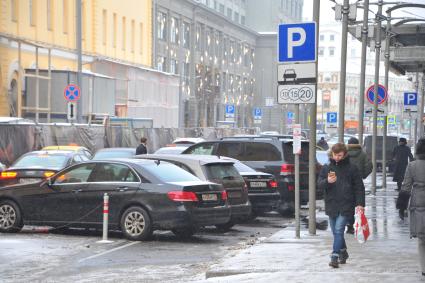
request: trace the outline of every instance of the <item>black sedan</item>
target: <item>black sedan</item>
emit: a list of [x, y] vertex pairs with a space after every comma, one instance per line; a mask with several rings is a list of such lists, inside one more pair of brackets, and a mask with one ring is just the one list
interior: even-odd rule
[[0, 173], [0, 186], [4, 186], [16, 184], [24, 184], [37, 182], [53, 175], [60, 170], [68, 166], [90, 160], [83, 153], [61, 150], [47, 150], [45, 151], [35, 151], [24, 154], [18, 159], [8, 168]]
[[136, 149], [134, 148], [120, 147], [116, 148], [107, 148], [99, 149], [95, 154], [92, 159], [93, 160], [102, 160], [116, 158], [130, 158], [136, 155]]
[[32, 184], [8, 186], [0, 189], [0, 232], [19, 232], [24, 224], [35, 225], [45, 225], [62, 228], [69, 227], [86, 227], [101, 228], [103, 217], [103, 197], [106, 192], [109, 196], [109, 229], [121, 230], [127, 239], [134, 240], [144, 240], [149, 238], [153, 231], [157, 229], [171, 230], [179, 237], [190, 237], [199, 226], [216, 225], [227, 223], [230, 218], [230, 209], [227, 204], [227, 195], [220, 185], [202, 181], [184, 170], [170, 163], [147, 160], [116, 159], [112, 161], [94, 161], [78, 164], [67, 168], [59, 172], [47, 180]]

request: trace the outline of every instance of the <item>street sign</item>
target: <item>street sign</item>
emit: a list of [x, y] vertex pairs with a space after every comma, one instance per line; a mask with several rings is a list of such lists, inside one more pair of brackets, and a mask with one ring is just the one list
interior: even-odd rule
[[418, 96], [416, 92], [405, 92], [404, 95], [404, 102], [405, 110], [413, 112], [417, 112], [417, 108]]
[[337, 112], [327, 112], [327, 123], [337, 123]]
[[[388, 94], [386, 88], [382, 85], [379, 84], [378, 89], [378, 105], [381, 104], [383, 104], [388, 98]], [[374, 104], [374, 85], [372, 85], [367, 89], [366, 93], [366, 97], [368, 101], [372, 104]]]
[[387, 118], [387, 124], [390, 125], [395, 125], [397, 121], [396, 119], [396, 115], [388, 115]]
[[235, 116], [235, 106], [232, 104], [226, 104], [225, 107], [225, 117], [228, 118], [234, 118]]
[[261, 124], [262, 116], [262, 109], [257, 107], [258, 108], [254, 108], [253, 111], [254, 120], [254, 124]]
[[384, 126], [385, 117], [378, 117], [377, 120], [377, 127], [379, 128], [383, 128]]
[[[364, 117], [373, 117], [373, 108], [369, 108], [365, 109], [364, 113]], [[384, 117], [386, 116], [384, 108], [380, 107], [378, 107], [377, 112], [377, 117]]]
[[66, 86], [64, 90], [64, 96], [66, 101], [72, 102], [77, 101], [81, 96], [81, 91], [79, 87], [77, 85], [73, 84], [70, 84]]
[[291, 111], [287, 112], [287, 124], [292, 124], [292, 123], [294, 119], [294, 112], [289, 112]]
[[311, 103], [315, 103], [315, 85], [278, 85], [278, 95], [277, 100], [278, 104], [296, 104]]
[[76, 104], [75, 102], [68, 102], [67, 105], [67, 118], [69, 121], [76, 120], [77, 109]]
[[285, 63], [298, 62], [312, 62], [316, 61], [316, 23], [313, 22], [309, 23], [279, 24], [278, 45], [278, 54], [279, 62]]
[[278, 82], [282, 84], [289, 84], [312, 83], [316, 82], [316, 63], [296, 63], [294, 64], [282, 64], [278, 65], [278, 72], [277, 70], [278, 78]]
[[302, 138], [301, 131], [301, 124], [295, 124], [292, 126], [293, 134], [293, 153], [296, 154], [301, 154], [301, 136]]

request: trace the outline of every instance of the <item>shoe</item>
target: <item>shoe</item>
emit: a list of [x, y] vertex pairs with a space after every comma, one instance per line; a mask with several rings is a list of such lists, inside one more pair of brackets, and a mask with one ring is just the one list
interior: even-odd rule
[[347, 229], [346, 233], [349, 234], [354, 234], [355, 231], [353, 226], [352, 225], [348, 225], [347, 228]]
[[329, 266], [334, 267], [332, 268], [337, 268], [339, 267], [338, 258], [337, 256], [332, 256], [331, 259], [330, 263], [329, 261]]
[[339, 258], [339, 263], [342, 264], [346, 264], [346, 262], [349, 257], [349, 255], [346, 249], [342, 249], [344, 250], [341, 250]]
[[422, 272], [422, 276], [425, 276], [425, 272]]

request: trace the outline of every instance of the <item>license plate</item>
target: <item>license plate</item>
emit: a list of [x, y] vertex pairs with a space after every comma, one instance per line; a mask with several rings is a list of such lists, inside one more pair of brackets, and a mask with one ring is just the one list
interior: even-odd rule
[[19, 181], [20, 184], [24, 184], [35, 183], [40, 181], [40, 179], [36, 178], [20, 178]]
[[202, 200], [205, 201], [217, 201], [217, 199], [218, 199], [216, 194], [202, 194]]
[[228, 197], [231, 198], [241, 198], [242, 195], [241, 192], [228, 192]]
[[256, 188], [263, 187], [267, 187], [267, 183], [265, 182], [250, 182], [250, 187]]

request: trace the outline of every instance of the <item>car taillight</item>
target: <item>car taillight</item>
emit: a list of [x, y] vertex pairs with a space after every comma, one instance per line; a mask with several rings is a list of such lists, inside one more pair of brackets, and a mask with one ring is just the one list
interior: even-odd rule
[[17, 172], [11, 171], [4, 171], [6, 172], [1, 172], [1, 179], [12, 179], [17, 177]]
[[275, 181], [271, 180], [270, 182], [269, 180], [269, 184], [271, 188], [277, 188], [278, 187], [278, 183]]
[[293, 185], [288, 185], [287, 188], [288, 186], [288, 191], [294, 191], [295, 190], [295, 186]]
[[282, 164], [281, 169], [281, 173], [287, 174], [291, 174], [294, 173], [294, 169], [295, 169], [293, 164]]
[[227, 192], [226, 191], [222, 191], [221, 196], [222, 200], [227, 200], [228, 198]]
[[173, 200], [174, 201], [190, 202], [194, 202], [198, 201], [198, 199], [195, 193], [191, 192], [177, 191], [172, 191], [167, 193], [169, 199]]
[[43, 173], [43, 176], [46, 178], [50, 177], [56, 173], [52, 171], [47, 171]]

